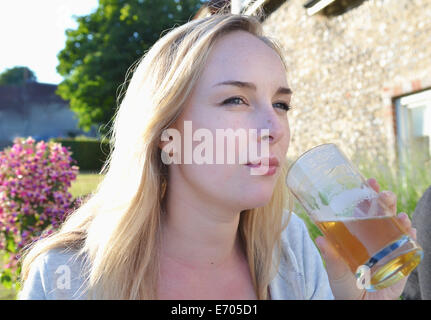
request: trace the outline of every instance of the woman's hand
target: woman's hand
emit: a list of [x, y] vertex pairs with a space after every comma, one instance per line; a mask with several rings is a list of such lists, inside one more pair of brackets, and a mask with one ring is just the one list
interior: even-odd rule
[[[377, 300], [391, 300], [399, 298], [404, 288], [407, 281], [407, 276], [393, 285], [384, 289], [378, 290], [375, 292], [366, 292], [365, 289], [359, 289], [357, 285], [357, 280], [354, 274], [352, 273], [347, 265], [325, 237], [316, 237], [316, 244], [319, 248], [325, 261], [328, 275], [330, 283], [335, 299], [354, 300], [358, 299]], [[371, 178], [367, 182], [375, 191], [379, 193], [379, 200], [383, 201], [386, 206], [396, 214], [396, 206], [397, 200], [395, 194], [389, 191], [379, 192], [380, 187], [375, 179]], [[406, 213], [399, 213], [396, 218], [414, 240], [416, 240], [416, 229], [412, 228], [410, 219]]]

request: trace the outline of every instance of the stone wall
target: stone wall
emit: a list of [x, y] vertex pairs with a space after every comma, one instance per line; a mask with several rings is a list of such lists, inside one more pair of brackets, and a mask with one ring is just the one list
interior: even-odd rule
[[392, 161], [396, 159], [396, 117], [394, 105], [394, 99], [402, 95], [419, 91], [431, 87], [431, 0], [367, 0], [358, 6], [340, 15], [332, 17], [317, 14], [309, 17], [303, 6], [305, 0], [288, 0], [264, 21], [264, 31], [278, 40], [284, 48], [289, 67], [288, 80], [294, 92], [292, 99], [293, 108], [290, 112], [291, 140], [288, 157], [293, 158], [315, 145], [331, 142], [337, 143], [351, 159], [357, 159], [362, 153], [383, 161]]

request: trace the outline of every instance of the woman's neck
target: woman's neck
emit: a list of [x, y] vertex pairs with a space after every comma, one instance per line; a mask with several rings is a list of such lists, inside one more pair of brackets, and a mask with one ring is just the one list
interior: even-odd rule
[[210, 270], [227, 268], [239, 260], [243, 254], [241, 242], [238, 231], [238, 222], [234, 220], [230, 223], [210, 222], [198, 222], [203, 219], [190, 219], [190, 216], [181, 214], [176, 217], [171, 219], [166, 219], [162, 226], [162, 248], [161, 252], [162, 256], [186, 268], [200, 270]]

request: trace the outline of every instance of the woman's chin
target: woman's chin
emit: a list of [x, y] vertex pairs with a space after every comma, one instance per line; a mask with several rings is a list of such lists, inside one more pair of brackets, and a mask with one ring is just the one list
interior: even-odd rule
[[250, 194], [250, 192], [248, 195], [241, 198], [241, 202], [246, 204], [247, 209], [248, 208], [255, 208], [262, 207], [266, 205], [270, 202], [272, 195], [272, 193], [268, 192], [264, 192], [259, 192], [254, 193]]

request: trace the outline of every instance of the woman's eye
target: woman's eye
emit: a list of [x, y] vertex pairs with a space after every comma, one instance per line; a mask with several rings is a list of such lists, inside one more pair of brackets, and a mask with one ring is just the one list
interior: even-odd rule
[[243, 99], [239, 97], [231, 97], [233, 98], [226, 99], [226, 100], [221, 103], [223, 104], [238, 104], [245, 103]]
[[[227, 99], [222, 102], [223, 105], [230, 104], [238, 105], [241, 104], [246, 104], [246, 103], [243, 98], [239, 97], [233, 97], [228, 99]], [[286, 112], [290, 110], [291, 108], [291, 106], [286, 103], [280, 102], [278, 103], [274, 103], [273, 105], [277, 108], [285, 110]]]
[[285, 110], [286, 112], [290, 110], [291, 108], [291, 106], [285, 103], [274, 103], [274, 107], [275, 106], [278, 108]]

